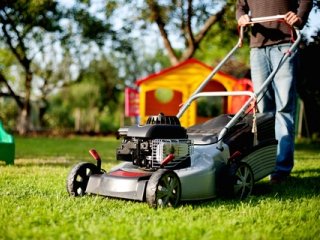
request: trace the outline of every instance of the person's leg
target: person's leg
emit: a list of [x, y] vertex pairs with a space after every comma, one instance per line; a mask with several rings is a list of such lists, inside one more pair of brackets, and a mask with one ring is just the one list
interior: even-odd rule
[[[266, 48], [252, 48], [250, 52], [250, 57], [251, 77], [255, 93], [260, 92], [261, 87], [267, 78], [271, 73], [272, 69], [271, 63], [269, 59], [268, 53]], [[272, 90], [272, 83], [264, 92], [257, 97], [258, 105], [258, 109], [260, 113], [267, 112], [275, 112], [275, 103], [273, 89]]]
[[[296, 101], [296, 76], [297, 64], [296, 66], [297, 57], [296, 53], [291, 55], [278, 71], [273, 80], [276, 106], [276, 123], [275, 121], [276, 138], [278, 141], [278, 152], [277, 156], [276, 169], [273, 175], [275, 177], [285, 177], [290, 174], [294, 164], [294, 141]], [[285, 52], [289, 49], [290, 45], [286, 44], [270, 48], [270, 54], [274, 70], [278, 65], [280, 60], [283, 56]]]

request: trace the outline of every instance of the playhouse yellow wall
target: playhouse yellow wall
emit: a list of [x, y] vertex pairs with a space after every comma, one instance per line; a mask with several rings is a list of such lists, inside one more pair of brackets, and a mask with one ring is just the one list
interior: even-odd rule
[[[171, 70], [158, 75], [159, 76], [154, 76], [146, 81], [142, 82], [139, 87], [139, 97], [140, 119], [140, 124], [145, 124], [146, 120], [147, 120], [149, 115], [146, 111], [147, 104], [152, 104], [153, 99], [147, 99], [148, 92], [155, 91], [160, 88], [170, 89], [174, 92], [180, 92], [182, 96], [180, 105], [181, 104], [186, 102], [188, 98], [192, 95], [199, 85], [205, 80], [212, 70], [204, 65], [197, 63], [190, 63]], [[193, 102], [180, 119], [181, 125], [185, 127], [188, 127], [196, 124], [197, 118], [196, 104]], [[226, 91], [231, 91], [235, 83], [235, 79], [224, 74], [218, 72], [211, 81], [215, 81], [220, 83], [224, 86]], [[174, 115], [178, 114], [179, 107], [177, 101], [175, 101], [175, 106], [170, 106], [178, 110]], [[228, 99], [228, 110], [229, 108], [229, 102], [232, 99]]]

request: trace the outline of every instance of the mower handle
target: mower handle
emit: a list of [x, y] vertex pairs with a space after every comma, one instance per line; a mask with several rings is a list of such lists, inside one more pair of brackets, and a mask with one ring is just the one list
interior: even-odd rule
[[[277, 21], [284, 21], [285, 15], [272, 15], [274, 16], [258, 17], [254, 18], [250, 18], [250, 21], [244, 26], [238, 26], [240, 27], [239, 32], [239, 43], [238, 41], [239, 47], [241, 47], [243, 42], [243, 38], [244, 28], [249, 25], [252, 25], [256, 23], [261, 23]], [[299, 30], [299, 29], [295, 27], [291, 27], [296, 31], [297, 36], [300, 35]]]
[[275, 15], [271, 16], [261, 17], [251, 18], [251, 20], [249, 24], [262, 22], [266, 22], [275, 21], [284, 20], [285, 16], [286, 15]]
[[[217, 149], [223, 151], [222, 142], [223, 138], [226, 134], [229, 128], [236, 124], [239, 119], [244, 115], [250, 106], [251, 102], [255, 100], [259, 95], [263, 93], [263, 92], [271, 81], [276, 73], [282, 65], [297, 48], [299, 43], [301, 39], [301, 35], [300, 30], [296, 27], [292, 27], [296, 34], [296, 38], [288, 51], [284, 55], [277, 68], [272, 72], [258, 91], [255, 92], [246, 102], [242, 107], [232, 118], [224, 128], [220, 131], [218, 138]], [[228, 59], [233, 55], [236, 50], [242, 46], [243, 36], [243, 31], [244, 27], [242, 25], [240, 28], [240, 34], [239, 39], [237, 43], [233, 48], [224, 58], [212, 71], [189, 98], [181, 107], [176, 117], [180, 119], [183, 114], [191, 104], [191, 102], [197, 98], [196, 95], [201, 92], [206, 85], [221, 68]], [[251, 21], [246, 25], [257, 23], [275, 21], [283, 21], [285, 16], [286, 15], [276, 15], [272, 16], [255, 18], [251, 18]]]
[[[180, 118], [190, 105], [193, 99], [192, 97], [197, 94], [200, 93], [207, 84], [213, 77], [221, 68], [229, 58], [233, 55], [236, 50], [242, 46], [243, 38], [244, 26], [240, 27], [239, 39], [237, 43], [232, 49], [224, 58], [212, 71], [207, 77], [199, 86], [186, 102], [181, 106], [177, 115], [176, 114], [177, 118]], [[275, 15], [273, 16], [251, 18], [251, 21], [246, 25], [257, 23], [275, 21], [279, 21], [284, 20], [285, 15]], [[295, 41], [291, 47], [290, 51], [296, 50], [297, 46], [301, 39], [301, 35], [300, 31], [297, 27], [293, 27], [296, 33], [297, 39], [296, 37]]]
[[[222, 150], [223, 150], [222, 144], [222, 140], [223, 138], [226, 134], [229, 128], [233, 126], [245, 113], [246, 111], [250, 106], [251, 102], [258, 98], [256, 97], [260, 95], [265, 91], [265, 90], [271, 82], [274, 76], [283, 64], [297, 48], [299, 43], [301, 39], [301, 35], [300, 30], [296, 27], [291, 27], [295, 30], [296, 34], [296, 38], [293, 43], [290, 47], [288, 51], [286, 52], [281, 60], [278, 65], [267, 78], [261, 88], [256, 91], [253, 96], [250, 97], [242, 107], [233, 117], [228, 123], [221, 131], [219, 134], [218, 139], [217, 149]], [[252, 18], [250, 22], [247, 24], [252, 24], [260, 22], [266, 22], [283, 20], [284, 19], [284, 15], [278, 15], [274, 16], [257, 18]], [[240, 35], [239, 41], [237, 45], [241, 48], [243, 34], [242, 36]], [[242, 35], [243, 33], [243, 28], [242, 26], [240, 32], [242, 31]]]

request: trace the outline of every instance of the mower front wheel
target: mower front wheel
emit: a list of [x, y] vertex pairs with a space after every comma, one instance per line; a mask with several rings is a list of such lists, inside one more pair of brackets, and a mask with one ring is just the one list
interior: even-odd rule
[[146, 200], [149, 205], [154, 208], [163, 207], [175, 207], [179, 204], [181, 195], [181, 186], [180, 179], [174, 171], [166, 169], [159, 169], [151, 175], [147, 185], [146, 192]]
[[89, 179], [89, 178], [92, 174], [96, 174], [100, 172], [97, 166], [91, 163], [83, 162], [84, 163], [79, 163], [74, 166], [68, 175], [66, 183], [67, 193], [68, 191], [69, 195], [77, 197], [78, 196], [84, 196]]
[[232, 183], [233, 183], [232, 187], [233, 193], [232, 191], [232, 196], [236, 199], [242, 200], [246, 198], [251, 194], [254, 184], [254, 177], [253, 172], [251, 168], [248, 164], [243, 162], [239, 162], [231, 166], [230, 171], [231, 169], [231, 173]]

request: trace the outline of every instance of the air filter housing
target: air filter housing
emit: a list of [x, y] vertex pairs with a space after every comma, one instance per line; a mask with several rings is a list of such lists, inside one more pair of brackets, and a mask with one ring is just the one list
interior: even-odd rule
[[157, 124], [164, 125], [171, 125], [180, 126], [180, 122], [178, 118], [175, 116], [166, 116], [162, 113], [157, 114], [159, 115], [149, 116], [149, 117], [146, 123], [148, 125], [159, 125]]

